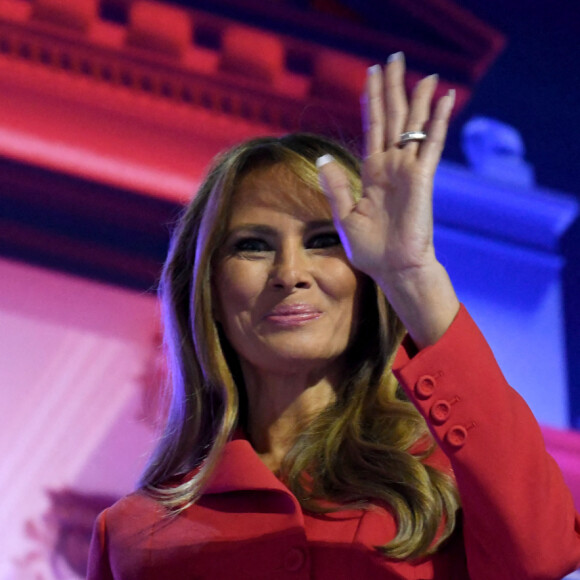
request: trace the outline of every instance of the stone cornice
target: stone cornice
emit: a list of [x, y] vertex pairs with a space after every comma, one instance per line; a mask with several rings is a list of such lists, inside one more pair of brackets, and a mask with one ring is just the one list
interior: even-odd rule
[[[443, 67], [439, 91], [457, 88], [458, 111], [468, 99], [481, 65], [500, 49], [501, 37], [461, 13], [470, 42], [461, 41], [456, 31], [440, 46], [395, 34], [379, 34], [327, 10], [298, 10], [282, 3], [225, 0], [190, 2], [195, 8], [144, 0], [0, 0], [0, 251], [6, 255], [141, 289], [154, 285], [167, 242], [168, 226], [178, 208], [192, 195], [211, 158], [222, 149], [251, 136], [301, 130], [323, 132], [356, 144], [360, 138], [359, 93], [369, 64], [402, 47], [410, 56], [409, 87], [419, 78], [419, 71]], [[448, 0], [420, 0], [408, 17], [444, 36], [441, 19], [457, 16]], [[119, 18], [111, 18], [111, 9], [117, 6]], [[387, 4], [400, 7], [398, 0], [388, 0]]]
[[[100, 17], [100, 3], [95, 0], [56, 1], [52, 0], [0, 0], [0, 58], [13, 69], [21, 68], [30, 84], [36, 79], [46, 89], [47, 75], [64, 76], [105, 86], [136, 99], [144, 97], [161, 102], [167, 107], [199, 109], [265, 127], [271, 131], [322, 130], [337, 126], [348, 139], [359, 134], [358, 97], [367, 66], [385, 55], [389, 49], [404, 48], [414, 57], [415, 65], [428, 70], [437, 63], [456, 77], [462, 77], [465, 83], [453, 82], [457, 92], [457, 111], [468, 101], [471, 89], [466, 77], [481, 75], [482, 63], [497, 53], [501, 44], [500, 35], [487, 34], [488, 46], [477, 58], [459, 51], [446, 50], [363, 28], [359, 25], [340, 22], [322, 14], [301, 14], [302, 25], [327, 41], [331, 30], [344, 36], [347, 50], [339, 50], [311, 41], [238, 22], [203, 10], [164, 5], [158, 2], [138, 1], [126, 4], [127, 22], [115, 23]], [[267, 5], [262, 8], [271, 27], [276, 13]], [[255, 3], [241, 2], [238, 9], [257, 12]], [[439, 91], [446, 92], [451, 85], [443, 73]], [[415, 82], [420, 73], [411, 70], [408, 76], [409, 86]], [[294, 15], [295, 27], [297, 11], [285, 11], [277, 16]], [[72, 83], [69, 92], [71, 104], [76, 100]], [[308, 116], [312, 109], [320, 110], [321, 114]]]

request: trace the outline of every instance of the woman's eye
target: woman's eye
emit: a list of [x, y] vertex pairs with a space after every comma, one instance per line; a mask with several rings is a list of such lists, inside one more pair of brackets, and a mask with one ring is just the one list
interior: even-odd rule
[[234, 246], [234, 250], [239, 253], [250, 252], [263, 252], [268, 251], [271, 249], [268, 243], [258, 238], [244, 238], [235, 242]]
[[312, 249], [317, 249], [334, 247], [342, 245], [341, 244], [340, 238], [337, 232], [330, 232], [316, 235], [311, 238], [308, 242], [308, 247]]

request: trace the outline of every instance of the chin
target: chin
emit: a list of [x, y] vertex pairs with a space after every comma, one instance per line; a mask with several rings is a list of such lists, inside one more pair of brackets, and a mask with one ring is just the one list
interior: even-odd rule
[[254, 358], [254, 366], [270, 372], [277, 372], [285, 374], [299, 373], [310, 370], [321, 369], [327, 369], [333, 366], [340, 357], [342, 353], [341, 351], [321, 352], [311, 348], [288, 348], [272, 350], [265, 352], [259, 357]]

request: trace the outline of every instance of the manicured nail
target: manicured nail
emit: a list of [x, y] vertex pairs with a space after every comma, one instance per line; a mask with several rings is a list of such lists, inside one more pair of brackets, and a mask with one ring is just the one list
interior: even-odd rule
[[317, 169], [321, 168], [325, 165], [336, 160], [334, 158], [332, 155], [328, 154], [324, 154], [316, 160], [316, 165]]
[[376, 64], [371, 66], [367, 69], [368, 76], [371, 76], [381, 71], [381, 69], [380, 65]]
[[404, 56], [403, 52], [401, 50], [390, 55], [387, 60], [387, 63], [390, 63], [399, 60], [403, 60]]
[[452, 103], [455, 103], [456, 95], [456, 90], [452, 88], [448, 90], [447, 96], [451, 98], [450, 99]]

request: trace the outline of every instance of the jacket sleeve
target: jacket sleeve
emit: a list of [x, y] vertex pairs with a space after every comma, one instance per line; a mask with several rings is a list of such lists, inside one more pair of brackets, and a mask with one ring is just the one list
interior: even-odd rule
[[580, 519], [574, 508], [572, 497], [555, 462], [546, 450], [539, 426], [525, 402], [506, 382], [488, 345], [463, 306], [444, 336], [434, 345], [417, 352], [409, 342], [404, 343], [395, 360], [393, 370], [404, 390], [426, 420], [437, 442], [450, 460], [454, 470], [463, 508], [463, 535], [471, 580], [494, 580], [558, 579], [580, 566]]
[[86, 580], [114, 580], [109, 561], [107, 546], [106, 519], [106, 510], [98, 516], [94, 526], [91, 543], [90, 547]]

